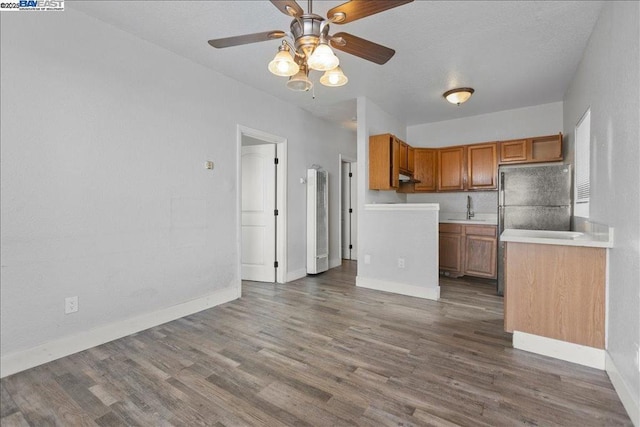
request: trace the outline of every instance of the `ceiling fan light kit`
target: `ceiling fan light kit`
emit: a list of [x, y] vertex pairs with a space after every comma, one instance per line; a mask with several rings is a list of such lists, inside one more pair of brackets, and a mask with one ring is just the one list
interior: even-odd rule
[[442, 96], [449, 102], [453, 104], [459, 105], [467, 101], [471, 96], [474, 92], [474, 89], [469, 87], [462, 88], [458, 88], [447, 91]]
[[308, 91], [314, 86], [308, 77], [309, 70], [324, 71], [320, 79], [321, 84], [331, 87], [341, 87], [349, 81], [339, 66], [339, 59], [334, 53], [331, 47], [381, 65], [385, 63], [395, 54], [395, 50], [343, 32], [329, 36], [329, 24], [344, 24], [414, 1], [412, 0], [397, 0], [373, 1], [351, 0], [327, 11], [327, 19], [312, 13], [312, 1], [308, 0], [308, 12], [305, 14], [302, 8], [293, 0], [271, 0], [272, 4], [284, 14], [294, 18], [290, 25], [290, 34], [277, 30], [209, 40], [209, 44], [216, 48], [223, 48], [291, 36], [293, 44], [284, 39], [274, 59], [268, 65], [269, 71], [278, 76], [288, 76], [287, 88], [297, 91]]

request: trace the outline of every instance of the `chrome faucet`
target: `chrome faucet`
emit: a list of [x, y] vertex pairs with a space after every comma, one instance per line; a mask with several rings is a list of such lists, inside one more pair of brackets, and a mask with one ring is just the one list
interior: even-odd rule
[[466, 219], [469, 220], [475, 216], [475, 214], [471, 209], [471, 198], [468, 194], [467, 199], [467, 206]]

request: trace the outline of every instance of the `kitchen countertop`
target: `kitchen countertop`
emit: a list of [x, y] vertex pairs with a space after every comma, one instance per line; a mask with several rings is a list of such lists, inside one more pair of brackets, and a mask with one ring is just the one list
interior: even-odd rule
[[613, 231], [610, 227], [608, 233], [600, 233], [572, 231], [522, 230], [524, 229], [507, 229], [500, 235], [500, 240], [504, 242], [511, 242], [540, 244], [570, 246], [591, 247], [609, 248], [613, 247]]
[[468, 220], [466, 218], [466, 212], [440, 212], [439, 223], [457, 223], [461, 224], [482, 225], [497, 225], [497, 214], [481, 213], [476, 213], [472, 219]]

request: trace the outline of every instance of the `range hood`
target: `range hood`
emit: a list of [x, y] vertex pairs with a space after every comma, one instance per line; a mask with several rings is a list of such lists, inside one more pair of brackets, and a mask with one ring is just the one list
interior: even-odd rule
[[420, 183], [421, 181], [414, 179], [413, 176], [403, 174], [399, 174], [399, 181], [402, 183]]

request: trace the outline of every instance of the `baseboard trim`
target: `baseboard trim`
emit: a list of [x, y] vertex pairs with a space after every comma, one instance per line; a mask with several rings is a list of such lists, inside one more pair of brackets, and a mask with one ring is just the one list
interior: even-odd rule
[[634, 426], [640, 427], [640, 405], [637, 399], [635, 399], [631, 390], [619, 372], [613, 360], [608, 352], [605, 352], [605, 369], [617, 394], [629, 416]]
[[551, 357], [594, 368], [604, 370], [605, 368], [605, 350], [540, 336], [518, 331], [514, 331], [513, 336], [513, 347], [518, 349]]
[[438, 300], [440, 296], [440, 288], [437, 284], [431, 287], [424, 287], [395, 282], [369, 278], [360, 276], [356, 276], [356, 286], [366, 288], [410, 296], [426, 299], [434, 300]]
[[112, 323], [36, 346], [29, 349], [5, 355], [0, 358], [0, 378], [2, 378], [99, 345], [129, 335], [187, 316], [239, 298], [241, 293], [240, 286], [232, 286], [214, 292], [208, 295], [196, 299], [132, 318]]

